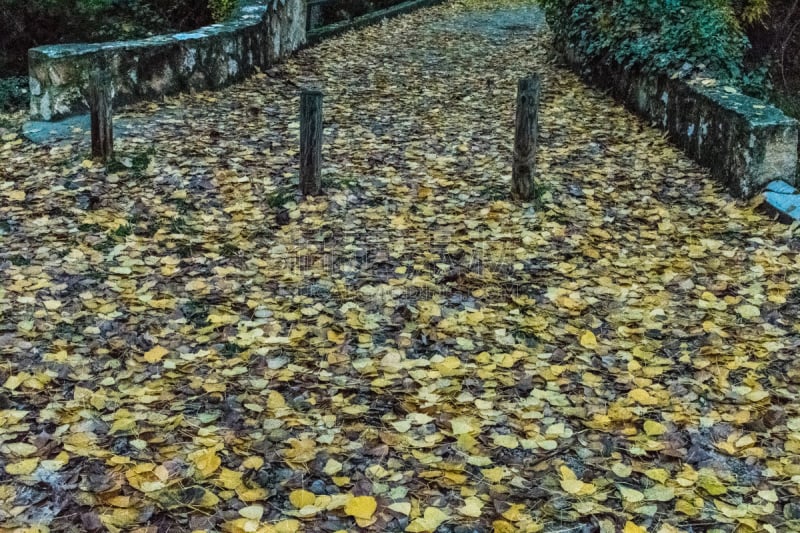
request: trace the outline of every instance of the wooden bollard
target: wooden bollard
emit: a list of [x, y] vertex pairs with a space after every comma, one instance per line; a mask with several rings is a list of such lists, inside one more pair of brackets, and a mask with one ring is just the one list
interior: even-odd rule
[[95, 69], [90, 73], [88, 96], [90, 112], [92, 157], [100, 157], [104, 161], [108, 161], [113, 156], [113, 134], [111, 77], [107, 70]]
[[322, 109], [323, 93], [316, 89], [304, 89], [301, 94], [300, 117], [300, 192], [304, 195], [318, 195], [321, 191], [321, 175], [323, 128], [323, 116]]
[[538, 127], [538, 112], [540, 93], [540, 77], [536, 74], [532, 74], [519, 80], [516, 104], [516, 116], [514, 154], [512, 177], [512, 197], [521, 200], [531, 200], [534, 196], [534, 176], [537, 147]]

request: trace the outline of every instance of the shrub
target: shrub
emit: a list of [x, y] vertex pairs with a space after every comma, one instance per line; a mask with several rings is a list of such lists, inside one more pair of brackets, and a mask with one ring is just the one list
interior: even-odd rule
[[28, 92], [28, 77], [12, 77], [10, 78], [0, 79], [0, 111], [10, 111], [23, 108], [27, 106], [29, 97]]
[[743, 58], [749, 44], [733, 9], [725, 0], [539, 0], [545, 9], [548, 21], [558, 40], [571, 43], [589, 62], [615, 63], [630, 69], [645, 71], [664, 71], [684, 77], [702, 71], [728, 82], [740, 82], [744, 79]]
[[230, 17], [237, 4], [237, 0], [208, 0], [208, 7], [215, 22], [223, 21]]
[[27, 75], [27, 50], [35, 46], [74, 42], [92, 42], [136, 38], [172, 31], [192, 30], [211, 22], [208, 0], [0, 0], [0, 78], [15, 75]]
[[785, 90], [794, 91], [800, 90], [800, 2], [793, 0], [750, 0], [743, 6], [738, 6], [741, 19], [753, 46], [747, 58], [750, 64], [759, 65], [765, 64], [769, 65], [776, 83]]

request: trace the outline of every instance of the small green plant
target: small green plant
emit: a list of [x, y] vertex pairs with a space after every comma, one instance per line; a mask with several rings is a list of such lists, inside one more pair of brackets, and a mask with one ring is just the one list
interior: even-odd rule
[[272, 208], [281, 208], [294, 198], [294, 194], [292, 190], [286, 187], [282, 187], [267, 195], [266, 199], [267, 201], [267, 205]]
[[207, 324], [207, 318], [210, 311], [210, 307], [206, 301], [192, 299], [179, 307], [181, 312], [188, 322], [198, 328], [203, 327]]
[[9, 77], [11, 78], [0, 79], [0, 111], [14, 111], [24, 109], [28, 104], [29, 95], [28, 92], [28, 77]]
[[328, 175], [322, 177], [321, 183], [323, 189], [352, 189], [357, 187], [360, 182], [358, 178], [354, 176], [334, 176]]
[[27, 266], [31, 264], [30, 258], [17, 254], [16, 255], [12, 255], [8, 257], [8, 259], [12, 265], [17, 266]]
[[136, 179], [143, 177], [145, 171], [148, 167], [155, 153], [155, 149], [151, 147], [144, 150], [127, 154], [124, 153], [116, 154], [114, 158], [106, 164], [107, 171], [111, 173], [118, 173], [129, 172]]
[[119, 237], [123, 239], [128, 236], [133, 232], [133, 226], [130, 224], [125, 224], [117, 227], [117, 228], [114, 232], [114, 236]]
[[208, 0], [208, 7], [215, 22], [223, 22], [229, 18], [236, 6], [238, 0]]
[[220, 355], [226, 358], [231, 358], [235, 357], [245, 350], [240, 346], [236, 343], [231, 341], [226, 341], [223, 345], [220, 351]]

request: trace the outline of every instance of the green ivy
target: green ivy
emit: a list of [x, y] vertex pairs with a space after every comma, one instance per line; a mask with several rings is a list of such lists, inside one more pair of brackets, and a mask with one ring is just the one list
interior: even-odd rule
[[237, 4], [237, 0], [208, 0], [208, 6], [213, 18], [215, 22], [221, 22], [227, 20], [231, 15]]
[[725, 0], [539, 0], [557, 40], [571, 44], [588, 62], [612, 63], [647, 72], [666, 72], [679, 76], [688, 76], [701, 71], [729, 83], [740, 83], [744, 80], [743, 59], [749, 44], [730, 5]]

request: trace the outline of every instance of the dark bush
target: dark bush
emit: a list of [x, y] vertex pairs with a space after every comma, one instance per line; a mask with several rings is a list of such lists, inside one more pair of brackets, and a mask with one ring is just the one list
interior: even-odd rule
[[27, 106], [29, 97], [28, 90], [28, 77], [11, 77], [0, 79], [0, 111], [12, 111], [17, 109], [21, 109]]
[[747, 34], [752, 44], [752, 49], [747, 57], [748, 63], [758, 65], [765, 64], [769, 66], [776, 86], [792, 92], [800, 91], [800, 0], [755, 0], [747, 5], [758, 7], [751, 17], [744, 9], [741, 14]]
[[375, 11], [384, 9], [403, 2], [404, 0], [336, 0], [322, 5], [322, 18], [323, 24], [331, 24], [338, 21], [351, 19]]
[[96, 42], [143, 37], [166, 32], [190, 30], [212, 22], [211, 12], [207, 0], [0, 0], [0, 78], [27, 74], [27, 50], [35, 46], [74, 42]]
[[557, 38], [575, 45], [588, 61], [619, 64], [627, 68], [645, 71], [659, 71], [686, 76], [702, 71], [726, 81], [741, 81], [744, 76], [742, 64], [749, 43], [740, 27], [732, 7], [722, 0], [539, 0], [545, 9], [548, 21]]

